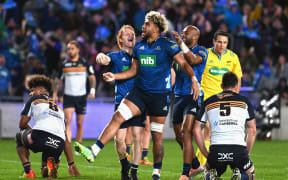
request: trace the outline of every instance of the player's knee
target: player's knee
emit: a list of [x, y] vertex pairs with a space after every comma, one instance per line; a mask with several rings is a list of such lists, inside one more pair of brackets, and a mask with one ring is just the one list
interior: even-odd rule
[[127, 120], [131, 119], [133, 116], [133, 114], [129, 107], [124, 103], [121, 103], [118, 107], [117, 111], [115, 112], [119, 112], [124, 119]]
[[155, 122], [151, 122], [150, 126], [150, 130], [153, 132], [163, 133], [164, 128], [164, 124], [159, 123]]
[[22, 139], [21, 141], [22, 137], [22, 133], [21, 132], [17, 132], [15, 138], [16, 144], [16, 148], [23, 146]]
[[121, 144], [125, 144], [125, 138], [120, 138], [116, 136], [115, 138], [115, 142], [117, 146]]

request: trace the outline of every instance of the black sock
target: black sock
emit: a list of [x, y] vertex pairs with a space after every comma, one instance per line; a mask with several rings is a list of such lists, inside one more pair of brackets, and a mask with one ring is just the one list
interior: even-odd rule
[[28, 160], [28, 162], [23, 163], [24, 171], [26, 174], [29, 174], [31, 168], [31, 164]]
[[99, 148], [102, 149], [103, 149], [104, 145], [100, 140], [96, 140], [95, 144], [98, 145]]
[[182, 176], [183, 175], [187, 175], [185, 176], [189, 177], [189, 172], [191, 168], [191, 164], [184, 163], [183, 166]]
[[148, 156], [149, 149], [147, 148], [143, 148], [142, 153], [142, 155], [141, 160], [145, 159], [143, 158], [146, 157]]
[[137, 174], [138, 166], [139, 165], [131, 164], [131, 174]]
[[197, 169], [200, 165], [200, 163], [197, 157], [196, 158], [192, 160], [192, 167], [193, 169]]
[[125, 158], [120, 160], [120, 161], [122, 168], [126, 168], [129, 164], [129, 160], [128, 162], [127, 157], [125, 157]]

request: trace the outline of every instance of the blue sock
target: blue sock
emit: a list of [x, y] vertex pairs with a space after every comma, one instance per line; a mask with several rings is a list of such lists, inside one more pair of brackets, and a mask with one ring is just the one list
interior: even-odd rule
[[138, 166], [139, 165], [131, 164], [131, 174], [137, 174]]
[[96, 140], [95, 144], [101, 149], [105, 148], [104, 147], [104, 145], [101, 141], [97, 140]]
[[24, 171], [26, 174], [29, 174], [31, 168], [31, 164], [28, 160], [28, 162], [23, 163]]
[[192, 167], [193, 169], [197, 169], [200, 165], [200, 163], [197, 157], [196, 158], [192, 160]]
[[126, 144], [126, 153], [130, 154], [131, 144]]
[[142, 153], [142, 155], [141, 160], [145, 159], [143, 158], [146, 157], [148, 156], [149, 149], [147, 148], [143, 148]]
[[155, 168], [153, 169], [162, 169], [162, 162], [158, 163], [154, 163], [153, 167]]
[[121, 166], [123, 167], [127, 167], [129, 164], [129, 162], [126, 156], [125, 158], [120, 160]]
[[249, 180], [249, 175], [245, 173], [241, 173], [241, 180]]
[[183, 166], [182, 176], [183, 175], [187, 175], [185, 176], [189, 177], [189, 172], [191, 168], [191, 164], [184, 163]]

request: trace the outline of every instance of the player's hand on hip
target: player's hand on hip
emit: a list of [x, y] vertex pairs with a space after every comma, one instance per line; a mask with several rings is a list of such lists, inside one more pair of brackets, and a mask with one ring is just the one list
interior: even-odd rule
[[179, 32], [173, 31], [172, 32], [172, 33], [178, 45], [180, 45], [182, 42], [182, 40], [179, 34], [177, 33]]
[[109, 72], [103, 74], [103, 79], [107, 82], [111, 82], [115, 80], [115, 77], [113, 73]]
[[195, 102], [198, 98], [200, 93], [199, 84], [198, 86], [198, 81], [194, 80], [192, 81], [191, 90], [192, 95], [193, 93], [193, 98]]

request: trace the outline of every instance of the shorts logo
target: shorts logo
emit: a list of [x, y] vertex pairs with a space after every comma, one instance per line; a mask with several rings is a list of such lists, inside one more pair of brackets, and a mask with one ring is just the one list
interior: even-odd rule
[[223, 68], [213, 67], [209, 69], [209, 73], [216, 76], [216, 75], [220, 75], [223, 76], [224, 74], [225, 73], [229, 71], [229, 69], [225, 68]]
[[227, 160], [233, 160], [233, 153], [218, 153], [218, 160], [224, 161]]
[[140, 55], [140, 62], [141, 66], [156, 67], [156, 55]]
[[48, 139], [45, 144], [52, 147], [56, 148], [60, 147], [59, 146], [60, 141], [58, 140], [56, 140], [50, 137], [48, 137]]
[[251, 160], [249, 160], [247, 164], [244, 165], [243, 169], [246, 170], [250, 168], [252, 163], [251, 164]]

